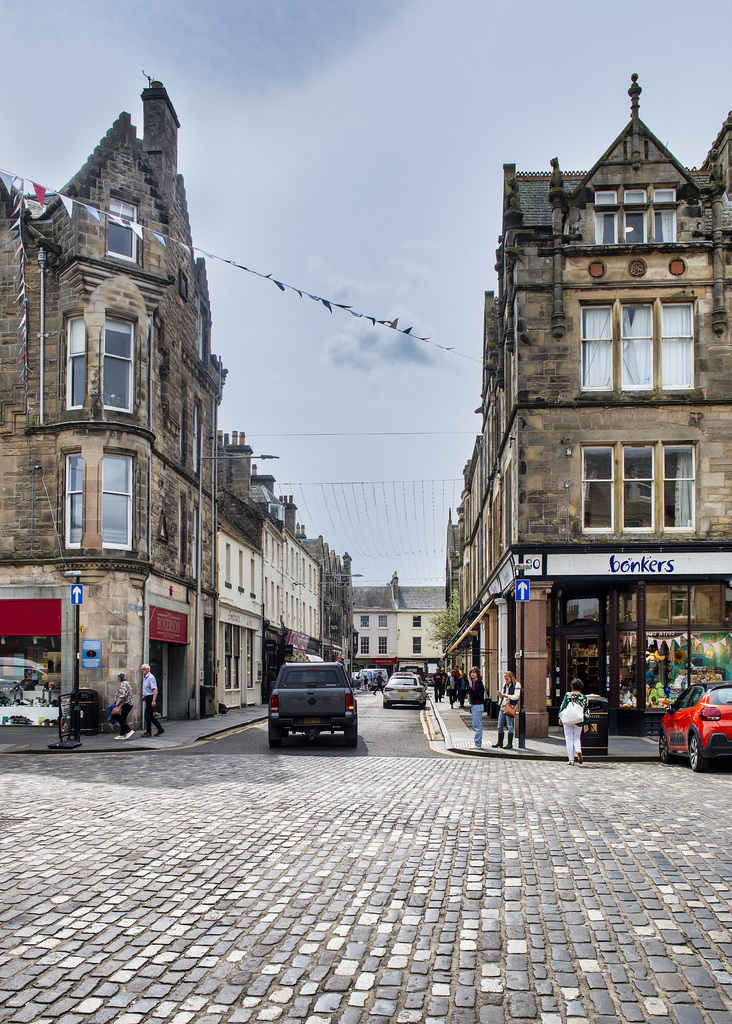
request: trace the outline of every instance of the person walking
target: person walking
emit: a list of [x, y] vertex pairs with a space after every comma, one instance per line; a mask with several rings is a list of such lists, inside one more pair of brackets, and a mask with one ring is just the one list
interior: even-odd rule
[[484, 708], [484, 700], [485, 692], [481, 674], [478, 668], [474, 666], [470, 669], [469, 678], [469, 685], [468, 694], [470, 702], [472, 725], [474, 731], [475, 743], [476, 748], [481, 748], [483, 733], [482, 719]]
[[454, 672], [456, 685], [456, 698], [461, 708], [464, 708], [464, 704], [467, 693], [467, 680], [460, 670], [457, 666]]
[[385, 682], [383, 675], [380, 671], [376, 679], [376, 690], [383, 694], [384, 690]]
[[588, 699], [582, 692], [584, 682], [578, 678], [573, 678], [570, 684], [570, 689], [566, 692], [560, 705], [559, 716], [564, 732], [568, 760], [567, 765], [582, 765], [583, 757], [581, 749], [581, 737], [583, 732], [588, 730], [591, 722]]
[[457, 682], [455, 676], [455, 672], [458, 671], [454, 669], [447, 674], [447, 695], [450, 703], [450, 707], [453, 708], [457, 695]]
[[129, 727], [126, 720], [133, 707], [133, 699], [132, 690], [124, 672], [117, 674], [118, 686], [115, 696], [114, 704], [111, 709], [109, 718], [112, 723], [118, 725], [120, 729], [119, 735], [115, 736], [115, 740], [127, 740], [134, 734], [134, 730]]
[[444, 691], [444, 677], [441, 669], [439, 666], [433, 677], [434, 683], [434, 690], [435, 700], [438, 702], [442, 702]]
[[518, 713], [522, 686], [511, 671], [505, 671], [503, 687], [497, 692], [500, 699], [498, 719], [498, 731], [497, 742], [493, 744], [493, 748], [502, 748], [506, 728], [508, 732], [506, 749], [512, 749], [515, 729], [515, 717]]
[[140, 735], [149, 738], [153, 735], [152, 731], [153, 725], [156, 729], [155, 736], [162, 735], [165, 731], [153, 712], [156, 703], [157, 695], [157, 685], [155, 677], [151, 674], [149, 665], [144, 663], [141, 667], [142, 677], [142, 695], [144, 706], [144, 716], [146, 731]]

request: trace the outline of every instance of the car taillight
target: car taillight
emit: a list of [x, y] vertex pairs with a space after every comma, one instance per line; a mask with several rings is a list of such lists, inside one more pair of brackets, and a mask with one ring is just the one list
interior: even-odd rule
[[700, 716], [701, 719], [707, 721], [721, 721], [721, 712], [719, 708], [714, 706], [709, 706], [701, 709]]
[[346, 712], [354, 712], [355, 708], [354, 697], [352, 693], [346, 693]]
[[278, 712], [279, 708], [279, 699], [278, 694], [274, 693], [270, 697], [270, 711], [274, 712]]

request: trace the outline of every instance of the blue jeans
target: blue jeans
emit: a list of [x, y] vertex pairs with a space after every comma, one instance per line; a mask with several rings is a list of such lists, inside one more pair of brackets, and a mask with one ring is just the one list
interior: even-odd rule
[[498, 733], [502, 733], [507, 729], [509, 735], [513, 735], [514, 733], [515, 718], [505, 715], [504, 711], [500, 709], [498, 717]]
[[475, 747], [482, 747], [483, 726], [482, 723], [483, 708], [483, 704], [481, 703], [471, 706], [472, 728], [473, 726], [475, 737]]

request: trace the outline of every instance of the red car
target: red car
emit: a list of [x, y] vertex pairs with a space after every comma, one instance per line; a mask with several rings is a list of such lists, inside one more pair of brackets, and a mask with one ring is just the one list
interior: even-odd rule
[[679, 696], [662, 719], [659, 737], [659, 755], [662, 762], [667, 763], [677, 755], [688, 756], [693, 772], [704, 772], [708, 767], [711, 759], [724, 756], [732, 756], [732, 682], [718, 682], [694, 683]]

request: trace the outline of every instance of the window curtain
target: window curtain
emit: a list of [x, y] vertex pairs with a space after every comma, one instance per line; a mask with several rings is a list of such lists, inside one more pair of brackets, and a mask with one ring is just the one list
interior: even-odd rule
[[655, 240], [658, 242], [671, 242], [675, 241], [675, 211], [670, 209], [655, 212]]
[[611, 329], [611, 311], [609, 307], [589, 308], [583, 310], [583, 388], [610, 389], [612, 385], [612, 352]]
[[650, 389], [652, 385], [652, 319], [650, 306], [624, 306], [622, 316], [622, 383], [624, 389]]
[[663, 307], [662, 350], [662, 384], [664, 388], [688, 388], [693, 386], [692, 355], [692, 322], [691, 307], [687, 305], [669, 305]]
[[694, 473], [693, 452], [691, 448], [667, 450], [665, 454], [665, 483], [666, 527], [691, 528], [693, 524], [693, 479]]

